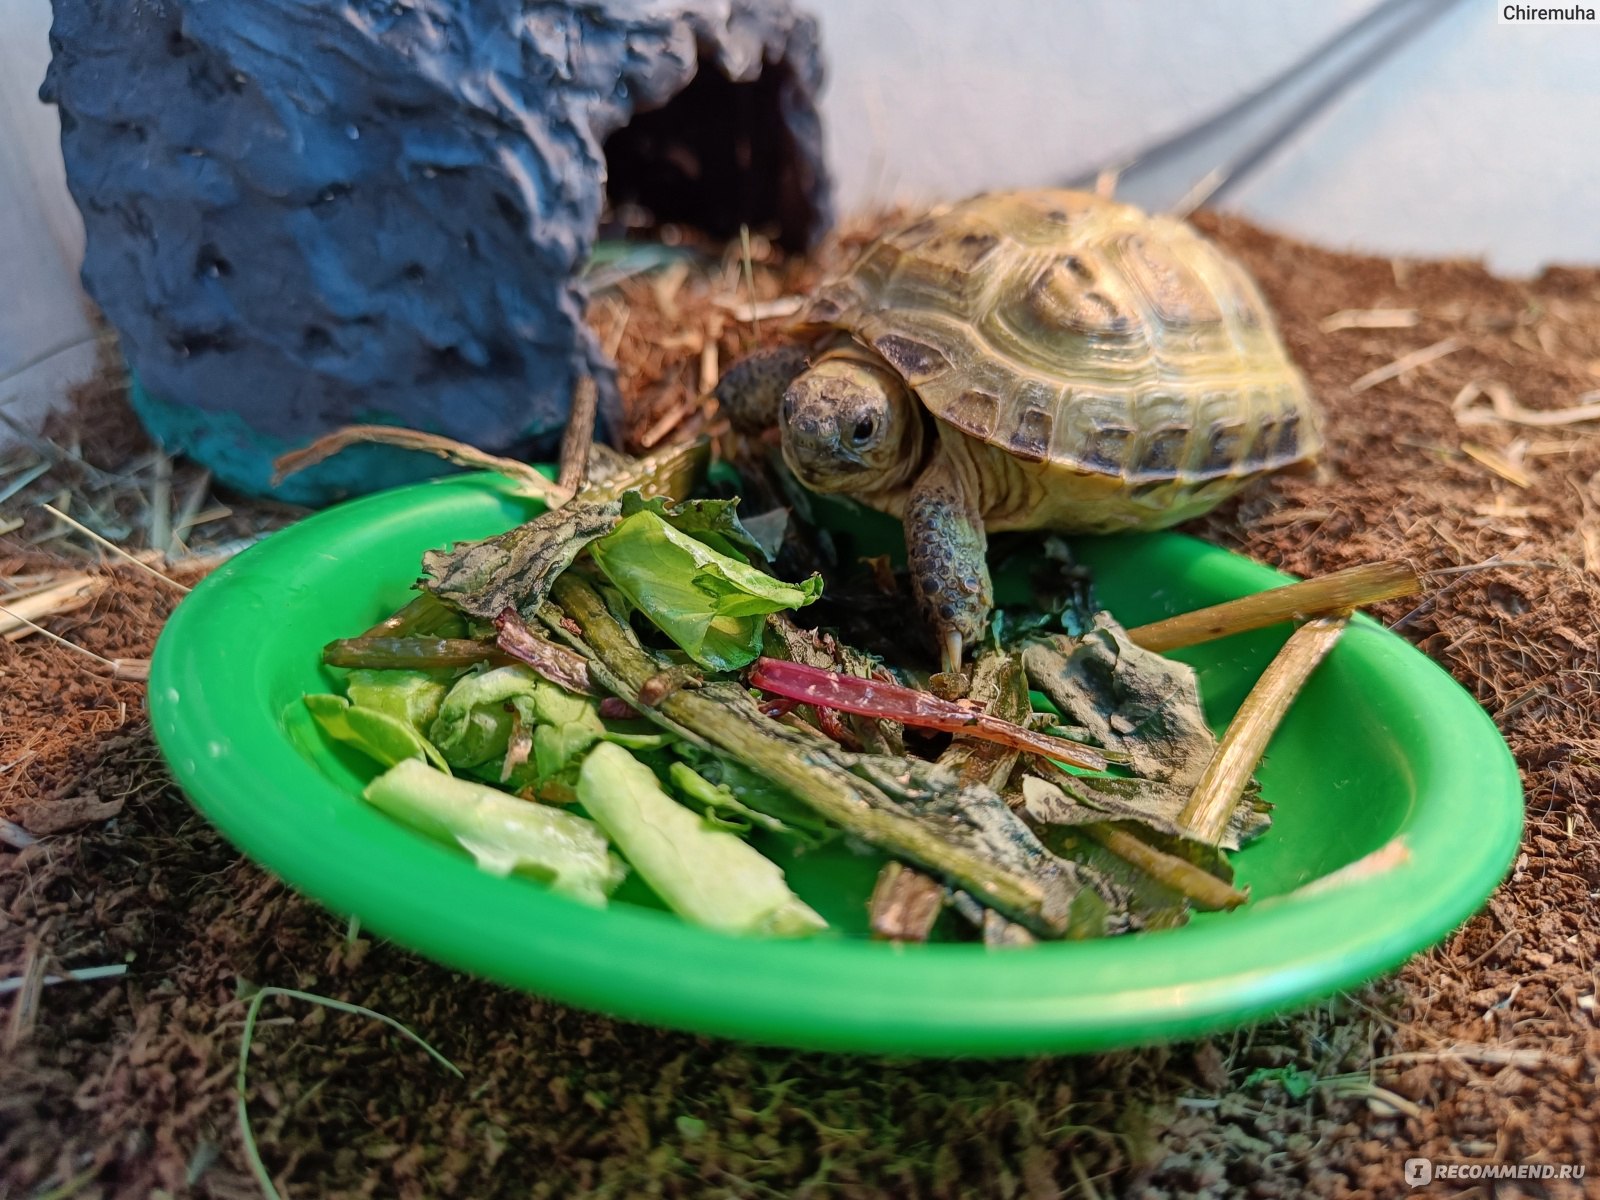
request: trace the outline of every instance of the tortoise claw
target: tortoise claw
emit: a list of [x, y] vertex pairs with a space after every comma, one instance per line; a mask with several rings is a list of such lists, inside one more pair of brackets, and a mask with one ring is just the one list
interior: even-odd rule
[[960, 632], [948, 628], [943, 634], [941, 647], [943, 672], [950, 675], [959, 675], [962, 667], [964, 648], [964, 640]]

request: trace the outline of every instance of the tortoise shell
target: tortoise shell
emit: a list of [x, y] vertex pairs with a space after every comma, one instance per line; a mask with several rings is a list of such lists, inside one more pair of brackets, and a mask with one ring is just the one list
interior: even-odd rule
[[1085, 193], [1054, 190], [982, 195], [955, 205], [877, 240], [846, 275], [822, 287], [801, 320], [803, 328], [843, 330], [874, 350], [900, 373], [935, 417], [970, 437], [1053, 474], [1091, 475], [1149, 495], [1173, 483], [1186, 493], [1231, 491], [1249, 477], [1311, 458], [1321, 446], [1315, 410], [1304, 380], [1287, 355], [1263, 295], [1239, 265], [1182, 222]]

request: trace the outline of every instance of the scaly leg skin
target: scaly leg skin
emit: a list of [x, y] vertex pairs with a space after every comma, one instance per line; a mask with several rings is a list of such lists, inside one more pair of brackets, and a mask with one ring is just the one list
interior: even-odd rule
[[943, 670], [948, 676], [960, 674], [964, 650], [978, 642], [992, 610], [993, 592], [986, 559], [987, 541], [981, 514], [946, 449], [941, 448], [913, 486], [906, 508], [904, 521], [913, 590], [926, 627], [932, 631], [940, 651]]
[[762, 433], [777, 426], [780, 403], [789, 384], [806, 369], [807, 351], [803, 346], [781, 345], [759, 349], [736, 362], [719, 380], [714, 393], [722, 410], [738, 432], [753, 435]]

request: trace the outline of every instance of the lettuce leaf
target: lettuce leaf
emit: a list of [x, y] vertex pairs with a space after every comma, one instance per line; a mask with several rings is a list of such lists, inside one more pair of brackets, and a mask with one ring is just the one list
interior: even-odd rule
[[594, 822], [557, 808], [518, 799], [486, 785], [451, 777], [427, 766], [418, 759], [406, 759], [373, 781], [362, 793], [365, 799], [383, 812], [440, 841], [456, 843], [471, 854], [480, 868], [494, 875], [518, 874], [547, 884], [554, 892], [601, 907], [626, 875], [626, 867], [610, 852], [608, 842]]
[[384, 712], [409, 724], [419, 731], [427, 728], [436, 717], [444, 697], [450, 689], [450, 682], [439, 678], [439, 672], [403, 669], [357, 669], [351, 671], [346, 683], [346, 693], [353, 706]]
[[639, 874], [673, 911], [695, 923], [724, 932], [773, 936], [807, 936], [827, 928], [826, 922], [787, 887], [782, 870], [732, 833], [709, 828], [699, 814], [677, 803], [662, 789], [654, 773], [619, 747], [601, 742], [586, 757], [579, 776], [578, 799]]
[[637, 491], [624, 494], [621, 503], [621, 514], [624, 519], [640, 511], [652, 512], [674, 528], [700, 541], [720, 553], [744, 562], [767, 561], [770, 557], [761, 541], [741, 521], [737, 514], [738, 499], [719, 500], [709, 499], [676, 501], [662, 497], [645, 498]]
[[624, 519], [613, 532], [591, 544], [590, 554], [613, 585], [699, 665], [717, 671], [736, 670], [760, 656], [765, 615], [797, 608], [815, 601], [823, 584], [818, 575], [797, 584], [789, 584], [717, 550], [673, 526], [656, 512], [643, 509]]
[[438, 750], [409, 723], [383, 711], [356, 706], [344, 697], [331, 694], [307, 694], [302, 698], [306, 708], [325, 732], [336, 740], [352, 745], [385, 766], [392, 766], [404, 760], [421, 756], [448, 774], [449, 768]]
[[453, 768], [464, 769], [476, 768], [504, 757], [513, 728], [513, 715], [509, 705], [519, 698], [529, 698], [542, 679], [527, 667], [514, 665], [466, 674], [446, 693], [428, 736]]

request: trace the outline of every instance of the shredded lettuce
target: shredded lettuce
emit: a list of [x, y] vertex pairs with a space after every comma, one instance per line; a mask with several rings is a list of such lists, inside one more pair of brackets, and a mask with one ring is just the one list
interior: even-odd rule
[[782, 870], [732, 833], [709, 828], [699, 814], [677, 803], [661, 788], [653, 772], [619, 747], [601, 742], [587, 755], [579, 775], [578, 799], [639, 874], [673, 911], [695, 923], [726, 932], [775, 936], [807, 936], [826, 928], [826, 922], [787, 887]]
[[786, 583], [679, 530], [652, 509], [642, 509], [625, 518], [615, 530], [591, 544], [590, 554], [613, 585], [700, 666], [720, 671], [742, 668], [761, 654], [764, 617], [770, 613], [798, 608], [816, 600], [823, 584], [818, 575], [797, 584]]
[[535, 691], [543, 681], [531, 670], [518, 664], [468, 674], [459, 679], [445, 697], [429, 730], [429, 737], [453, 768], [464, 769], [480, 767], [504, 758], [513, 727], [513, 712], [509, 706], [520, 700], [530, 704]]
[[456, 843], [471, 854], [480, 868], [495, 875], [517, 874], [544, 882], [555, 892], [600, 907], [626, 876], [626, 868], [609, 850], [608, 842], [594, 822], [560, 809], [515, 798], [490, 786], [445, 775], [414, 758], [402, 761], [368, 785], [362, 796], [383, 812], [440, 841]]
[[344, 697], [332, 694], [308, 694], [302, 698], [306, 708], [325, 732], [336, 740], [352, 745], [385, 766], [392, 766], [404, 760], [420, 756], [425, 757], [442, 771], [448, 772], [449, 768], [437, 749], [410, 724], [384, 711], [356, 706]]
[[346, 693], [353, 706], [384, 712], [409, 724], [419, 731], [427, 729], [437, 715], [443, 699], [451, 687], [448, 681], [440, 679], [438, 672], [403, 669], [358, 669], [350, 672], [346, 685]]

